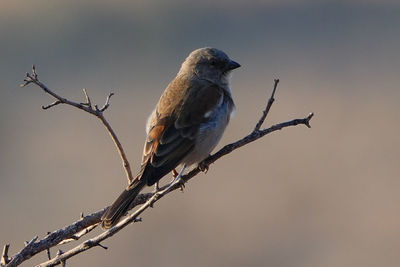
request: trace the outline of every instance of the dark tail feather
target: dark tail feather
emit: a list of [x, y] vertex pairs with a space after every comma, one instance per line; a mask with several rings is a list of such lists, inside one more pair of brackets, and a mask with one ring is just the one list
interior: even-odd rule
[[142, 178], [141, 180], [137, 180], [136, 184], [131, 185], [130, 187], [124, 190], [116, 200], [106, 211], [101, 218], [102, 222], [102, 228], [106, 229], [110, 228], [116, 224], [119, 220], [128, 210], [131, 204], [146, 184]]

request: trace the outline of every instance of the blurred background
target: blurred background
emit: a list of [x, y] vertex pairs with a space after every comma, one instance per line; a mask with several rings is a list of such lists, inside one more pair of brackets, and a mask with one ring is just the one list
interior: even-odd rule
[[[184, 193], [174, 192], [143, 214], [143, 222], [128, 227], [102, 244], [110, 249], [94, 248], [67, 261], [67, 266], [328, 266], [399, 266], [400, 262], [400, 166], [399, 162], [400, 134], [400, 3], [394, 0], [368, 0], [326, 1], [306, 0], [160, 1], [125, 0], [105, 1], [3, 0], [0, 4], [0, 86], [1, 94], [0, 117], [0, 244], [11, 243], [10, 255], [19, 251], [25, 241], [63, 227], [78, 219], [81, 212], [88, 214], [109, 205], [126, 185], [126, 179], [117, 153], [105, 129], [94, 117], [67, 106], [58, 106], [44, 112], [40, 107], [54, 100], [34, 86], [18, 88], [30, 66], [36, 64], [39, 78], [60, 95], [76, 101], [83, 101], [82, 88], [87, 88], [93, 102], [103, 104], [106, 96], [111, 90], [116, 94], [106, 115], [125, 148], [134, 172], [138, 170], [145, 134], [145, 122], [161, 93], [177, 72], [181, 63], [192, 50], [206, 45], [220, 48], [242, 65], [233, 75], [232, 88], [237, 110], [219, 147], [241, 138], [252, 130], [271, 92], [274, 78], [280, 78], [276, 99], [265, 126], [315, 113], [310, 130], [301, 125], [273, 133], [222, 158], [205, 175], [201, 174], [188, 183]], [[21, 266], [30, 266], [47, 260], [44, 251]], [[78, 243], [61, 247], [64, 251]]]

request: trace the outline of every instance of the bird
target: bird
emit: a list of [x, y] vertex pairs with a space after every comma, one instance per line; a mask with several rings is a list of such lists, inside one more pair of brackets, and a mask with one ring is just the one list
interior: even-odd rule
[[112, 228], [125, 214], [136, 197], [145, 186], [158, 185], [159, 180], [172, 171], [176, 174], [176, 168], [182, 165], [181, 175], [187, 166], [198, 164], [209, 156], [221, 138], [235, 108], [230, 87], [231, 71], [240, 67], [241, 65], [228, 57], [226, 53], [218, 49], [210, 47], [204, 47], [192, 51], [182, 64], [176, 76], [169, 84], [162, 94], [156, 106], [149, 117], [146, 124], [146, 131], [147, 135], [144, 146], [140, 170], [128, 186], [105, 212], [101, 219], [101, 224], [104, 229]]

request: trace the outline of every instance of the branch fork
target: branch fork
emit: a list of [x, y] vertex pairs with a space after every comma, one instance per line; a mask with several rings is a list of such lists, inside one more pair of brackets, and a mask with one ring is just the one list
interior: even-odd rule
[[82, 103], [78, 103], [67, 99], [62, 97], [51, 90], [44, 84], [39, 81], [35, 66], [33, 64], [32, 70], [32, 74], [26, 73], [26, 77], [23, 82], [20, 86], [23, 87], [32, 83], [42, 88], [42, 90], [56, 99], [53, 103], [42, 107], [42, 109], [46, 110], [61, 104], [65, 104], [73, 106], [95, 116], [96, 117], [101, 120], [101, 121], [106, 128], [112, 139], [121, 158], [122, 164], [124, 168], [128, 182], [133, 181], [133, 175], [130, 166], [129, 162], [122, 146], [117, 136], [112, 128], [108, 122], [105, 118], [103, 113], [107, 110], [110, 104], [111, 97], [115, 94], [112, 92], [109, 93], [103, 106], [100, 109], [97, 104], [93, 106], [89, 96], [86, 89], [82, 89], [85, 97], [86, 102]]

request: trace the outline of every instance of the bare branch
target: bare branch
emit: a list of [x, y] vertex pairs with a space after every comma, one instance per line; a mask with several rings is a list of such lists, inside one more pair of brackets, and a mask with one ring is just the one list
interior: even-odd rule
[[[106, 239], [112, 236], [131, 223], [141, 221], [140, 214], [141, 214], [164, 196], [173, 191], [181, 187], [182, 183], [188, 182], [192, 178], [202, 171], [206, 171], [210, 165], [220, 158], [243, 146], [252, 142], [272, 132], [288, 127], [303, 124], [310, 128], [310, 121], [314, 114], [310, 113], [307, 117], [300, 119], [296, 119], [273, 125], [271, 127], [261, 130], [260, 129], [266, 118], [274, 100], [275, 93], [279, 80], [275, 80], [273, 91], [265, 109], [252, 132], [238, 141], [225, 146], [217, 152], [207, 158], [196, 168], [181, 177], [181, 179], [164, 186], [157, 193], [147, 193], [138, 195], [135, 200], [131, 205], [130, 209], [142, 204], [139, 208], [119, 222], [118, 224], [104, 232], [86, 241], [66, 252], [60, 252], [53, 258], [37, 266], [54, 266], [60, 264], [65, 265], [66, 260], [93, 247], [97, 246], [108, 249], [100, 243]], [[6, 266], [16, 266], [40, 252], [48, 249], [57, 245], [63, 244], [77, 240], [95, 228], [101, 220], [101, 217], [107, 208], [86, 216], [81, 215], [81, 219], [65, 228], [54, 231], [41, 240], [36, 241], [37, 237], [30, 241], [25, 248], [15, 255]], [[26, 84], [33, 83], [39, 86], [62, 103], [71, 105], [93, 114], [101, 120], [107, 129], [113, 139], [122, 159], [126, 157], [121, 146], [113, 130], [103, 116], [103, 111], [107, 109], [109, 105], [110, 99], [113, 93], [109, 94], [103, 107], [100, 109], [96, 106], [93, 108], [86, 90], [84, 92], [87, 103], [79, 104], [60, 97], [51, 91], [42, 83], [38, 81], [35, 68], [32, 75], [27, 74]], [[128, 161], [123, 161], [125, 170], [130, 169]]]
[[[114, 234], [133, 222], [141, 221], [140, 214], [141, 214], [168, 193], [180, 188], [180, 181], [164, 186], [157, 193], [153, 194], [154, 193], [141, 194], [136, 198], [135, 202], [131, 205], [131, 209], [138, 205], [143, 204], [140, 208], [113, 227], [97, 236], [84, 242], [76, 247], [66, 252], [58, 258], [43, 263], [38, 266], [54, 266], [62, 259], [66, 259], [83, 252], [95, 246], [104, 240], [114, 235]], [[313, 112], [303, 119], [297, 119], [277, 124], [261, 131], [255, 131], [241, 139], [235, 142], [225, 146], [217, 152], [204, 160], [202, 163], [208, 166], [220, 158], [243, 146], [260, 138], [270, 133], [287, 127], [299, 125], [300, 124], [309, 125], [309, 122], [313, 116]], [[202, 171], [199, 166], [181, 177], [184, 183], [185, 183]], [[97, 223], [99, 223], [101, 215], [99, 215]]]
[[264, 122], [275, 99], [274, 98], [275, 93], [277, 88], [278, 82], [279, 84], [279, 79], [275, 79], [274, 82], [274, 86], [273, 90], [269, 99], [266, 107], [263, 111], [263, 113], [261, 117], [257, 123], [254, 129], [255, 131], [259, 130], [262, 125]]
[[31, 83], [35, 84], [41, 88], [48, 94], [58, 100], [47, 106], [42, 107], [43, 109], [47, 109], [59, 104], [65, 104], [70, 105], [89, 113], [99, 118], [107, 129], [118, 151], [129, 183], [133, 180], [133, 175], [127, 158], [123, 148], [118, 138], [113, 130], [110, 125], [104, 117], [103, 112], [109, 107], [110, 103], [110, 98], [115, 94], [111, 92], [108, 96], [104, 105], [100, 110], [95, 104], [95, 109], [92, 108], [90, 99], [85, 88], [83, 90], [86, 99], [86, 103], [78, 103], [67, 99], [62, 97], [51, 90], [43, 83], [39, 81], [35, 66], [33, 64], [32, 71], [32, 75], [28, 73], [26, 75], [25, 83], [21, 85], [22, 87], [27, 85]]
[[83, 252], [95, 246], [99, 246], [103, 248], [108, 249], [99, 243], [112, 236], [118, 232], [131, 223], [141, 221], [141, 219], [137, 217], [142, 213], [148, 208], [153, 206], [153, 204], [159, 200], [171, 191], [179, 187], [182, 182], [180, 179], [175, 179], [172, 183], [166, 186], [165, 189], [159, 191], [155, 193], [139, 208], [135, 212], [128, 216], [113, 227], [93, 238], [86, 241], [72, 249], [53, 259], [45, 262], [36, 267], [45, 267], [54, 266], [58, 264], [62, 261], [72, 257], [73, 256]]

